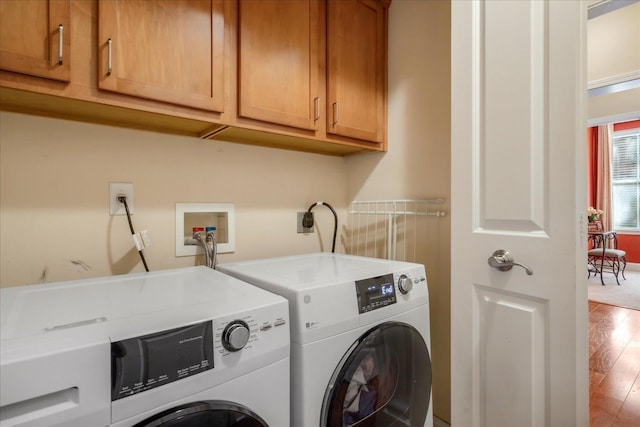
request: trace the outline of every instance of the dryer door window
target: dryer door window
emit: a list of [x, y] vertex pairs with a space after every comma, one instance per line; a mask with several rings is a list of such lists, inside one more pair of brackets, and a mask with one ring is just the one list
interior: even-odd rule
[[269, 427], [264, 420], [247, 408], [230, 402], [218, 401], [201, 401], [178, 406], [165, 411], [135, 425], [134, 427], [244, 427]]
[[354, 343], [341, 360], [332, 377], [325, 393], [320, 422], [322, 427], [339, 427], [362, 426], [374, 427], [409, 426], [423, 426], [429, 409], [431, 393], [431, 363], [428, 349], [424, 340], [416, 329], [407, 324], [396, 322], [386, 322], [370, 330]]

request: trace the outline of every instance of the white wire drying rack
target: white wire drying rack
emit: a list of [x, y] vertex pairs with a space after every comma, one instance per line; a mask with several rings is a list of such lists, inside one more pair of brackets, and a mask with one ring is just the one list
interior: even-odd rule
[[427, 217], [441, 217], [446, 215], [445, 211], [438, 209], [434, 210], [434, 206], [441, 205], [446, 201], [442, 198], [420, 200], [399, 200], [353, 201], [349, 212], [348, 249], [349, 254], [372, 257], [415, 262], [421, 243], [425, 241], [431, 227], [437, 234], [437, 227], [430, 223]]

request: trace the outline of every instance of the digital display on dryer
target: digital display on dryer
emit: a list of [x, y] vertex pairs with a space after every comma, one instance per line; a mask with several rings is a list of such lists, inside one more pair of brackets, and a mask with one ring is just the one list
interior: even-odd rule
[[396, 298], [393, 274], [388, 274], [381, 276], [359, 280], [355, 282], [358, 302], [359, 313], [361, 314], [396, 303]]

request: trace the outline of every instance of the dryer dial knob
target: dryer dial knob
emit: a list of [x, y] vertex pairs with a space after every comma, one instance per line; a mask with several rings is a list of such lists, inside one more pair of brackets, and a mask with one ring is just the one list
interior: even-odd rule
[[400, 291], [402, 294], [406, 294], [411, 291], [413, 287], [413, 283], [411, 278], [406, 275], [403, 274], [399, 277], [398, 282], [398, 287]]
[[236, 320], [229, 323], [224, 329], [222, 335], [222, 344], [225, 349], [232, 352], [238, 351], [245, 347], [249, 339], [250, 331], [246, 322], [240, 320]]

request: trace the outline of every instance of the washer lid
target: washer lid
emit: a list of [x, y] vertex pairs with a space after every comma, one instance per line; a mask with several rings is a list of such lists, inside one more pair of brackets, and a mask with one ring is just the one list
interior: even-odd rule
[[0, 289], [1, 336], [3, 343], [10, 339], [33, 336], [58, 331], [78, 331], [91, 329], [94, 340], [99, 337], [119, 339], [175, 327], [185, 324], [242, 312], [282, 302], [282, 298], [206, 267], [187, 268], [93, 279], [6, 288]]
[[348, 282], [381, 275], [399, 270], [418, 267], [423, 268], [423, 265], [405, 262], [332, 253], [314, 253], [310, 254], [263, 259], [220, 265], [219, 270], [242, 278], [250, 283], [258, 282], [266, 288], [272, 290], [288, 290], [297, 291], [319, 287], [342, 282]]

